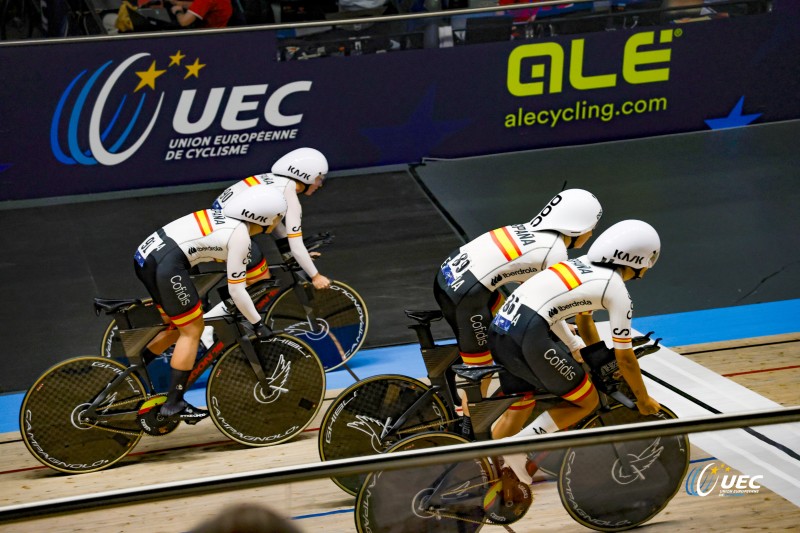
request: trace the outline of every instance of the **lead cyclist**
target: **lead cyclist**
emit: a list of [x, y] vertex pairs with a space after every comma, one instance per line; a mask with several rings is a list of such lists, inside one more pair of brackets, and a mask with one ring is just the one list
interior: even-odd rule
[[[598, 408], [599, 397], [589, 377], [576, 359], [550, 338], [549, 331], [558, 321], [575, 316], [578, 332], [588, 345], [580, 351], [585, 359], [597, 351], [608, 350], [597, 332], [592, 316], [592, 311], [604, 309], [608, 311], [615, 357], [620, 371], [636, 398], [638, 411], [644, 415], [656, 414], [660, 409], [659, 403], [648, 394], [637, 359], [633, 351], [631, 322], [633, 303], [625, 285], [627, 281], [642, 278], [647, 271], [654, 266], [660, 254], [661, 244], [657, 231], [644, 221], [624, 220], [613, 225], [598, 237], [585, 256], [559, 263], [522, 284], [513, 292], [495, 318], [490, 329], [489, 344], [494, 359], [508, 370], [509, 379], [500, 382], [504, 393], [522, 393], [534, 388], [561, 396], [565, 401], [545, 411], [531, 424], [520, 431], [517, 435], [529, 435], [555, 432], [572, 426]], [[527, 468], [527, 454], [504, 455], [505, 463], [520, 481], [528, 484], [533, 480]]]
[[288, 244], [289, 251], [308, 276], [316, 289], [325, 289], [330, 287], [330, 279], [319, 273], [303, 241], [302, 226], [302, 209], [298, 195], [310, 196], [323, 186], [329, 168], [327, 158], [320, 152], [312, 148], [304, 147], [292, 151], [284, 155], [273, 164], [269, 173], [250, 176], [225, 189], [212, 204], [214, 209], [221, 209], [227, 216], [234, 216], [241, 213], [231, 213], [229, 206], [232, 200], [262, 187], [267, 187], [280, 191], [286, 202], [284, 211], [275, 223], [265, 228], [265, 233], [269, 233], [275, 238], [279, 248], [284, 248]]

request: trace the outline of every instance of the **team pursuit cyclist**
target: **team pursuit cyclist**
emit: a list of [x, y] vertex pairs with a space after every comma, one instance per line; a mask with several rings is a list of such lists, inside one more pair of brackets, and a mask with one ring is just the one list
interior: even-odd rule
[[[589, 346], [582, 350], [584, 357], [596, 350], [608, 350], [596, 331], [592, 311], [603, 309], [608, 311], [615, 357], [623, 377], [636, 397], [638, 410], [644, 415], [654, 414], [660, 410], [659, 403], [648, 395], [637, 360], [632, 348], [631, 327], [633, 304], [625, 285], [628, 280], [641, 278], [657, 262], [661, 246], [658, 234], [652, 226], [640, 220], [625, 220], [612, 225], [596, 239], [585, 256], [559, 263], [520, 285], [509, 297], [490, 326], [489, 345], [496, 362], [506, 368], [508, 376], [501, 384], [504, 393], [522, 393], [534, 389], [560, 395], [565, 401], [546, 411], [518, 434], [523, 435], [550, 433], [572, 426], [591, 413], [599, 403], [597, 392], [582, 366], [547, 335], [553, 325], [574, 315], [579, 332]], [[526, 468], [526, 454], [518, 454], [503, 457], [521, 482], [530, 483], [531, 477]]]
[[173, 324], [176, 328], [163, 331], [150, 342], [143, 355], [145, 362], [161, 353], [174, 343], [175, 347], [170, 363], [171, 377], [166, 401], [160, 407], [160, 414], [194, 424], [207, 416], [208, 412], [194, 407], [184, 400], [185, 387], [194, 364], [201, 335], [204, 329], [204, 315], [199, 295], [190, 278], [189, 269], [200, 263], [213, 261], [226, 262], [228, 290], [236, 306], [249, 322], [256, 336], [263, 337], [269, 334], [246, 290], [246, 284], [265, 278], [268, 274], [267, 264], [257, 246], [252, 246], [251, 237], [277, 222], [286, 210], [286, 200], [279, 190], [267, 187], [262, 187], [228, 200], [224, 211], [208, 209], [186, 215], [164, 226], [149, 236], [137, 249], [134, 259], [135, 273], [147, 289], [166, 323]]
[[[594, 195], [582, 189], [569, 189], [559, 193], [529, 222], [502, 227], [483, 234], [452, 252], [442, 265], [434, 281], [434, 296], [445, 318], [455, 332], [461, 358], [466, 365], [489, 365], [493, 363], [488, 342], [488, 332], [494, 313], [502, 302], [502, 296], [498, 288], [512, 282], [522, 282], [553, 265], [568, 259], [567, 249], [579, 249], [588, 241], [602, 214], [601, 205]], [[534, 406], [532, 394], [513, 405], [494, 427], [493, 438], [499, 438], [513, 435], [519, 432]], [[582, 341], [569, 330], [562, 320], [552, 328], [574, 353], [584, 346]], [[471, 439], [471, 425], [467, 406], [464, 400], [461, 432]], [[484, 395], [491, 379], [486, 379], [483, 385]]]
[[289, 152], [275, 162], [271, 168], [271, 172], [246, 178], [225, 189], [211, 206], [216, 209], [222, 209], [228, 216], [233, 216], [228, 209], [229, 204], [235, 199], [256, 189], [267, 188], [280, 191], [286, 202], [285, 212], [272, 226], [266, 227], [265, 232], [270, 233], [275, 237], [280, 248], [283, 240], [288, 240], [289, 250], [299, 265], [311, 279], [312, 283], [316, 289], [324, 289], [330, 286], [330, 280], [318, 272], [311, 257], [304, 244], [302, 236], [302, 210], [298, 195], [312, 196], [323, 184], [329, 167], [327, 160], [321, 152], [311, 148], [304, 147]]

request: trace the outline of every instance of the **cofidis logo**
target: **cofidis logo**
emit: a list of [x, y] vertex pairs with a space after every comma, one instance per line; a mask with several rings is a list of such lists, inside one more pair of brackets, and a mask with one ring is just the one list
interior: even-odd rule
[[761, 487], [758, 481], [764, 477], [760, 475], [753, 476], [741, 474], [732, 474], [730, 467], [723, 464], [719, 467], [714, 462], [702, 467], [696, 467], [690, 471], [685, 480], [685, 490], [690, 496], [706, 497], [717, 489], [719, 496], [742, 496], [748, 494], [757, 494]]
[[[91, 72], [87, 69], [77, 74], [68, 84], [61, 95], [52, 118], [50, 134], [51, 149], [57, 160], [67, 165], [118, 165], [129, 159], [144, 145], [155, 128], [171, 127], [172, 135], [162, 152], [164, 160], [199, 159], [246, 155], [252, 143], [296, 139], [303, 114], [282, 114], [281, 105], [290, 95], [311, 91], [312, 81], [295, 81], [275, 88], [266, 83], [240, 86], [203, 87], [202, 76], [208, 66], [196, 57], [192, 63], [183, 52], [179, 50], [163, 60], [145, 52], [134, 54], [117, 64], [109, 60]], [[167, 109], [172, 111], [171, 122], [168, 114]]]

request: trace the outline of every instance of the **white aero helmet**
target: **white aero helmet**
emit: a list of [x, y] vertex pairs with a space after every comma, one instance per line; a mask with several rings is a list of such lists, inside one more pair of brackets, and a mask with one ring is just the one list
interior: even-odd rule
[[304, 147], [292, 151], [284, 155], [274, 163], [271, 169], [271, 173], [300, 181], [308, 185], [313, 184], [317, 176], [327, 174], [328, 170], [328, 163], [326, 157], [320, 152], [312, 148]]
[[596, 197], [591, 193], [582, 189], [569, 189], [561, 192], [552, 199], [530, 223], [535, 231], [544, 230], [552, 230], [571, 237], [576, 237], [594, 229], [602, 215], [602, 208]]
[[223, 214], [227, 217], [257, 224], [261, 226], [268, 227], [279, 221], [285, 216], [287, 209], [286, 199], [280, 189], [266, 185], [259, 185], [240, 192], [232, 197], [222, 208]]
[[661, 246], [659, 235], [653, 227], [647, 223], [639, 220], [623, 220], [613, 225], [603, 232], [594, 242], [588, 251], [588, 258], [593, 263], [628, 266], [636, 270], [653, 267], [659, 257]]

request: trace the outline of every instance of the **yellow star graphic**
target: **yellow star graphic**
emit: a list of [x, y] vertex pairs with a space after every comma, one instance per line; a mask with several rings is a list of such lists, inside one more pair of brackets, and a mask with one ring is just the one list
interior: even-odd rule
[[179, 50], [174, 55], [170, 56], [169, 56], [171, 60], [170, 64], [168, 66], [170, 67], [174, 65], [178, 65], [179, 66], [181, 62], [186, 56]]
[[731, 468], [730, 467], [726, 467], [725, 470], [726, 472], [730, 472], [731, 470]]
[[149, 69], [145, 71], [136, 72], [137, 76], [139, 76], [141, 80], [134, 91], [136, 92], [145, 86], [149, 86], [151, 89], [155, 90], [155, 79], [166, 72], [166, 70], [156, 70], [156, 63], [154, 59]]
[[715, 465], [711, 470], [712, 475], [713, 474], [716, 474], [718, 470], [718, 469]]
[[199, 78], [199, 70], [207, 65], [199, 63], [199, 58], [197, 58], [193, 64], [185, 66], [187, 72], [184, 79], [188, 79], [191, 76], [195, 76], [193, 77]]

